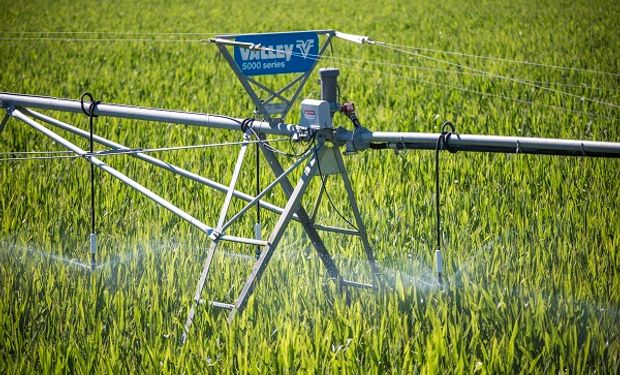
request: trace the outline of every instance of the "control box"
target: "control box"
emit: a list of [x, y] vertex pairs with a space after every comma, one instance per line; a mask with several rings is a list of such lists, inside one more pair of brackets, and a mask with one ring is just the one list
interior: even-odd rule
[[301, 116], [300, 125], [304, 127], [322, 128], [333, 128], [330, 110], [330, 106], [328, 102], [324, 100], [306, 99], [301, 102]]

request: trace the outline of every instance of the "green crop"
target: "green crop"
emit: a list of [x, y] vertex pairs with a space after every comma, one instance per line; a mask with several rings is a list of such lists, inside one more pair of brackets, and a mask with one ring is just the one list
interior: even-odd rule
[[[352, 290], [350, 304], [331, 282], [299, 225], [293, 223], [244, 312], [228, 325], [225, 313], [202, 305], [184, 347], [178, 344], [209, 241], [204, 235], [109, 176], [98, 173], [99, 268], [92, 274], [76, 263], [88, 260], [89, 206], [89, 167], [84, 160], [0, 161], [0, 373], [363, 373], [619, 373], [620, 367], [620, 165], [618, 160], [526, 155], [442, 153], [442, 231], [446, 284], [438, 287], [432, 269], [434, 246], [434, 153], [427, 151], [395, 152], [369, 150], [345, 159], [378, 262], [389, 286], [378, 292]], [[570, 96], [389, 49], [336, 41], [318, 66], [338, 66], [342, 100], [354, 101], [362, 124], [373, 130], [437, 132], [443, 120], [452, 120], [460, 133], [552, 137], [620, 142], [620, 25], [620, 3], [613, 1], [430, 1], [408, 2], [279, 1], [270, 3], [210, 1], [199, 4], [181, 1], [117, 2], [79, 2], [63, 0], [2, 3], [0, 43], [0, 91], [77, 98], [86, 90], [102, 101], [228, 115], [243, 118], [253, 115], [250, 102], [215, 46], [199, 40], [209, 36], [139, 34], [147, 32], [239, 33], [332, 28], [395, 44], [421, 47], [409, 51], [574, 94]], [[224, 195], [173, 176], [125, 155], [106, 158], [107, 162], [210, 225], [215, 224]], [[96, 119], [96, 132], [132, 148], [240, 141], [241, 134], [209, 129], [103, 118]], [[252, 267], [254, 248], [226, 244], [217, 254], [204, 298], [232, 302]], [[237, 147], [161, 153], [155, 156], [227, 184]], [[370, 281], [360, 243], [329, 233], [325, 241], [347, 279]], [[0, 133], [0, 153], [62, 148], [13, 118]], [[545, 67], [425, 51], [422, 47], [542, 63]], [[342, 186], [333, 178], [326, 185], [339, 210], [351, 218]], [[251, 152], [238, 189], [253, 193], [255, 181]], [[345, 225], [326, 203], [317, 215], [322, 223]], [[99, 34], [64, 34], [58, 41], [53, 34], [10, 34], [6, 32], [103, 31]], [[253, 214], [234, 227], [235, 234], [252, 236]], [[86, 116], [49, 113], [86, 130]], [[75, 41], [70, 39], [155, 38], [159, 41]], [[312, 77], [301, 97], [319, 97], [319, 88]], [[311, 206], [321, 186], [315, 180], [303, 204]], [[285, 196], [277, 190], [268, 199], [283, 206]], [[560, 69], [549, 65], [577, 67], [616, 74]], [[264, 227], [274, 226], [276, 216], [264, 212]], [[67, 134], [67, 138], [86, 149], [87, 141]], [[298, 121], [296, 105], [287, 121]], [[350, 126], [344, 117], [336, 117], [338, 125]], [[261, 176], [272, 175], [263, 162]]]

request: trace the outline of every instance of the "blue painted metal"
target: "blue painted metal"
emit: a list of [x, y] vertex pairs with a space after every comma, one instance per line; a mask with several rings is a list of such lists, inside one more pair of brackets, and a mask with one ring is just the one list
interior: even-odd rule
[[256, 48], [248, 48], [238, 45], [234, 45], [234, 60], [242, 72], [247, 76], [308, 72], [314, 67], [315, 62], [319, 57], [319, 38], [317, 32], [292, 32], [290, 33], [248, 34], [240, 35], [235, 38], [235, 42], [252, 43]]

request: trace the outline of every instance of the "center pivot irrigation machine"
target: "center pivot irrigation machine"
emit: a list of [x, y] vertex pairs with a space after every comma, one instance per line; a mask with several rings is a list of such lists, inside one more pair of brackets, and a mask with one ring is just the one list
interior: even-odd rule
[[[91, 230], [90, 240], [91, 266], [95, 265], [96, 245], [93, 174], [96, 167], [110, 174], [205, 233], [211, 241], [185, 326], [184, 341], [191, 325], [209, 274], [214, 254], [222, 240], [259, 247], [256, 263], [234, 302], [210, 301], [213, 307], [230, 310], [229, 319], [244, 308], [256, 284], [268, 265], [291, 220], [300, 223], [331, 278], [341, 287], [376, 288], [381, 284], [381, 278], [343, 159], [343, 155], [378, 149], [410, 150], [417, 149], [436, 150], [436, 167], [439, 167], [439, 150], [558, 155], [590, 157], [620, 157], [620, 143], [534, 138], [457, 134], [451, 123], [445, 123], [440, 133], [390, 132], [373, 131], [361, 125], [352, 103], [339, 103], [337, 80], [339, 72], [336, 68], [320, 68], [321, 99], [304, 99], [301, 103], [301, 119], [299, 124], [288, 124], [284, 120], [321, 57], [333, 38], [377, 46], [384, 45], [367, 37], [347, 34], [332, 30], [254, 34], [222, 35], [208, 40], [217, 46], [251, 99], [255, 108], [255, 118], [240, 119], [224, 116], [102, 103], [85, 94], [80, 101], [0, 92], [0, 103], [6, 112], [0, 126], [1, 130], [10, 118], [18, 119], [66, 148], [91, 164]], [[228, 186], [149, 156], [143, 149], [132, 149], [92, 133], [92, 120], [97, 116], [189, 125], [230, 130], [242, 135], [241, 147]], [[100, 157], [109, 154], [126, 154], [224, 193], [225, 197], [216, 225], [210, 226], [103, 162]], [[323, 198], [324, 189], [320, 190], [314, 210], [310, 211], [300, 203], [312, 180], [319, 176], [323, 185], [328, 176], [342, 179], [355, 221], [348, 228], [316, 224], [316, 209]], [[367, 283], [343, 279], [322, 238], [320, 232], [328, 232], [358, 237], [362, 244], [373, 279]], [[241, 192], [236, 187], [249, 144], [256, 144], [276, 177], [255, 196]], [[276, 213], [279, 217], [266, 239], [261, 238], [261, 222], [255, 223], [254, 238], [235, 237], [232, 226], [252, 208], [260, 208]], [[289, 166], [283, 166], [275, 154], [282, 152], [270, 144], [268, 135], [284, 136], [308, 146]], [[32, 109], [79, 113], [83, 112], [90, 117], [90, 133]], [[47, 124], [90, 140], [90, 151], [83, 150], [41, 123]], [[257, 75], [287, 74], [293, 78], [281, 88], [275, 89], [259, 81]], [[262, 199], [278, 185], [289, 199], [283, 208]], [[334, 125], [333, 119], [336, 112], [343, 112], [353, 124], [352, 130]], [[442, 259], [439, 238], [435, 252], [435, 270], [441, 283]], [[229, 218], [229, 208], [233, 197], [248, 203]], [[301, 177], [294, 186], [289, 179], [289, 174], [302, 167]], [[437, 174], [437, 231], [440, 231], [438, 172]], [[94, 152], [94, 143], [108, 147], [105, 151]]]

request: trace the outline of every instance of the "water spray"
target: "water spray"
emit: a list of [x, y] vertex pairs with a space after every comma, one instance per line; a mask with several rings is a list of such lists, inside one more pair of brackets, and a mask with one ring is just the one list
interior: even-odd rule
[[[437, 246], [435, 250], [435, 270], [440, 284], [443, 280], [443, 261], [441, 251], [439, 180], [439, 154], [441, 150], [456, 151], [555, 155], [620, 158], [620, 143], [542, 138], [459, 134], [443, 128], [441, 133], [397, 132], [374, 131], [360, 124], [353, 103], [344, 103], [342, 111], [353, 124], [353, 129], [334, 123], [334, 114], [340, 110], [337, 78], [338, 68], [320, 69], [321, 100], [309, 98], [302, 101], [300, 124], [291, 124], [283, 121], [333, 38], [376, 46], [384, 45], [367, 37], [341, 33], [330, 29], [298, 32], [222, 35], [208, 40], [215, 44], [248, 94], [261, 119], [238, 119], [226, 115], [198, 113], [95, 102], [90, 95], [89, 102], [39, 96], [0, 92], [0, 107], [7, 111], [2, 124], [10, 117], [15, 118], [91, 163], [91, 228], [90, 239], [91, 269], [95, 267], [96, 241], [94, 167], [109, 174], [187, 222], [212, 240], [196, 290], [195, 302], [185, 327], [185, 337], [192, 322], [194, 309], [198, 307], [202, 290], [209, 274], [212, 257], [220, 243], [228, 241], [255, 247], [261, 252], [235, 301], [208, 301], [211, 306], [229, 310], [231, 319], [244, 308], [292, 221], [299, 222], [330, 277], [340, 285], [350, 287], [377, 287], [380, 275], [343, 156], [371, 150], [436, 150]], [[166, 127], [175, 124], [212, 128], [244, 135], [229, 186], [223, 185], [94, 134], [92, 123], [96, 116], [164, 123]], [[131, 151], [132, 156], [175, 174], [205, 185], [226, 194], [217, 225], [210, 226], [101, 160], [101, 156], [112, 156], [94, 151], [94, 141], [114, 150]], [[323, 194], [331, 201], [324, 182], [326, 177], [343, 183], [346, 193], [341, 201], [349, 204], [354, 220], [349, 221], [341, 216], [350, 226], [344, 227], [317, 224], [305, 206], [304, 196], [317, 176], [321, 179], [321, 189], [315, 207], [319, 207]], [[361, 241], [368, 265], [377, 285], [344, 279], [322, 237], [324, 232], [355, 237]], [[256, 170], [256, 196], [239, 192], [236, 181], [246, 175], [241, 172], [251, 134], [256, 135], [257, 148], [275, 177], [261, 190], [258, 163]], [[91, 128], [90, 134], [49, 116], [36, 113], [34, 109], [76, 113], [83, 112], [90, 118]], [[244, 237], [228, 233], [247, 211], [255, 207], [258, 211], [253, 234]], [[292, 154], [275, 148], [267, 136], [290, 137], [291, 141], [307, 141], [307, 148], [299, 154]], [[295, 74], [283, 87], [270, 87], [255, 80], [256, 75]], [[76, 135], [90, 140], [90, 152], [85, 151], [46, 125], [66, 130]], [[277, 213], [278, 218], [263, 238], [261, 221], [259, 207]], [[282, 188], [287, 201], [282, 207], [262, 201], [276, 186]], [[246, 206], [227, 219], [233, 197], [245, 201]], [[294, 186], [289, 179], [294, 171], [299, 178]], [[281, 161], [285, 158], [292, 161], [284, 166]]]

